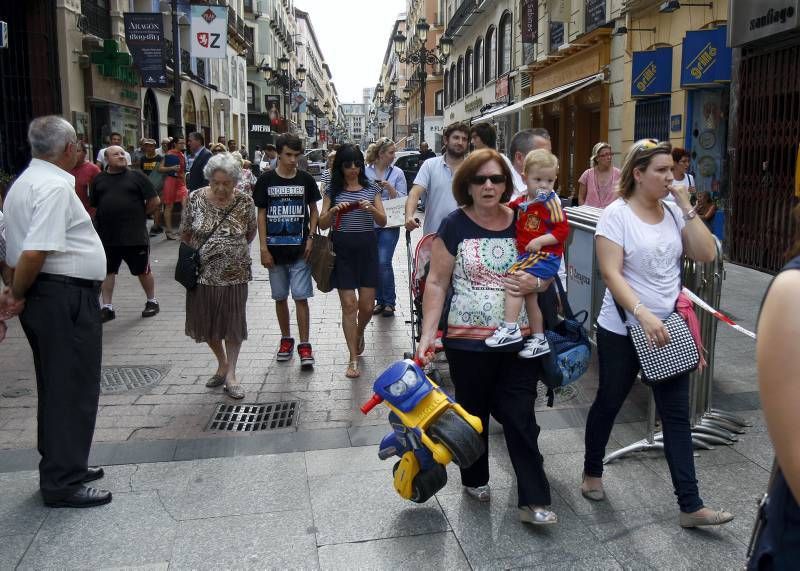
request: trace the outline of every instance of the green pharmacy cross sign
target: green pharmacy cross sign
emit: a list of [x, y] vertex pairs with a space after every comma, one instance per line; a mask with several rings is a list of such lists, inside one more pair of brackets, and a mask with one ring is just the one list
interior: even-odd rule
[[129, 85], [138, 85], [138, 80], [135, 71], [131, 66], [132, 60], [130, 54], [118, 51], [118, 45], [115, 40], [105, 39], [102, 51], [96, 51], [91, 54], [91, 62], [100, 66], [100, 72], [102, 76], [114, 78], [119, 80]]

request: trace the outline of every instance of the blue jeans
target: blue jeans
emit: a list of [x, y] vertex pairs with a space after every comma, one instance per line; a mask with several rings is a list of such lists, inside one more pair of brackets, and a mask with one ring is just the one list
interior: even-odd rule
[[[585, 450], [584, 473], [592, 477], [601, 477], [603, 472], [603, 459], [615, 418], [631, 389], [640, 367], [632, 342], [627, 335], [620, 335], [598, 327], [597, 342], [599, 369], [599, 389], [588, 416], [585, 434]], [[696, 480], [689, 414], [689, 375], [685, 374], [665, 382], [652, 388], [658, 413], [661, 419], [665, 455], [669, 468], [674, 490], [681, 511], [687, 513], [696, 511], [703, 507]]]
[[395, 248], [399, 238], [400, 228], [378, 228], [376, 231], [378, 243], [379, 283], [376, 293], [376, 304], [396, 306], [396, 296], [394, 275], [392, 263]]

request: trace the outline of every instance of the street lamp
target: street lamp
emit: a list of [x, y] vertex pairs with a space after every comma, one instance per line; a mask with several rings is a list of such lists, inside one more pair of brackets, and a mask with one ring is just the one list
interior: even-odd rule
[[284, 95], [284, 119], [287, 123], [287, 133], [289, 130], [289, 125], [288, 102], [293, 92], [300, 88], [305, 80], [307, 72], [306, 68], [301, 64], [295, 71], [295, 77], [292, 76], [289, 70], [289, 65], [290, 61], [288, 57], [283, 56], [277, 60], [279, 65], [278, 69], [273, 69], [269, 65], [259, 66], [257, 69], [262, 72], [265, 80], [268, 84], [280, 87]]
[[416, 36], [421, 45], [419, 49], [405, 53], [407, 39], [400, 30], [393, 38], [395, 52], [400, 63], [409, 63], [413, 66], [418, 66], [419, 71], [421, 100], [420, 105], [420, 142], [424, 137], [425, 95], [427, 71], [426, 66], [444, 65], [449, 57], [453, 41], [445, 35], [441, 37], [436, 51], [427, 49], [426, 44], [427, 37], [430, 27], [425, 18], [420, 18], [416, 25]]
[[[383, 110], [383, 105], [389, 105], [390, 109], [392, 125], [392, 140], [396, 140], [396, 123], [395, 110], [398, 104], [407, 101], [407, 97], [402, 98], [398, 96], [397, 90], [398, 82], [396, 78], [392, 78], [389, 83], [390, 91], [379, 101]], [[377, 92], [381, 95], [384, 91], [382, 85], [378, 85]], [[410, 89], [406, 88], [404, 92], [408, 91], [410, 94]]]

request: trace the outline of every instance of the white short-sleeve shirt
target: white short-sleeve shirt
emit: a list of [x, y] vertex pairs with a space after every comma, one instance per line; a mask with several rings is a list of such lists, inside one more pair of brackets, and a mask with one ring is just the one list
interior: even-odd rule
[[445, 161], [445, 155], [428, 159], [423, 163], [415, 179], [413, 184], [421, 186], [425, 191], [425, 214], [423, 226], [423, 234], [436, 233], [442, 221], [445, 217], [458, 208], [452, 189], [453, 172]]
[[[681, 288], [681, 259], [683, 251], [681, 232], [685, 224], [682, 213], [676, 204], [663, 203], [670, 211], [665, 210], [663, 220], [657, 224], [649, 224], [642, 221], [621, 197], [605, 208], [598, 222], [595, 235], [604, 237], [621, 246], [624, 251], [622, 274], [625, 280], [638, 296], [643, 305], [659, 318], [664, 319], [672, 313]], [[598, 324], [605, 329], [625, 336], [628, 332], [619, 315], [610, 291], [606, 289], [602, 307], [598, 319]], [[626, 310], [627, 321], [633, 325], [639, 322]]]
[[[101, 167], [104, 171], [107, 165], [107, 161], [105, 156], [105, 152], [107, 148], [106, 147], [99, 150], [97, 155], [96, 162], [101, 163]], [[127, 165], [130, 166], [132, 165], [131, 155], [125, 150], [125, 156], [127, 161]]]
[[104, 280], [106, 272], [105, 251], [88, 214], [75, 191], [75, 180], [72, 175], [49, 162], [34, 158], [10, 188], [4, 206], [6, 229], [6, 261], [9, 266], [15, 267], [23, 251], [49, 251], [41, 272], [92, 280]]

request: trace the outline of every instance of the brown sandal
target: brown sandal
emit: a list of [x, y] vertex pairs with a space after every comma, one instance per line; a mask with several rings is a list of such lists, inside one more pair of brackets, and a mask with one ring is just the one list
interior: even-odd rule
[[347, 378], [351, 378], [352, 379], [360, 377], [359, 362], [356, 360], [349, 362], [347, 370], [345, 374]]

